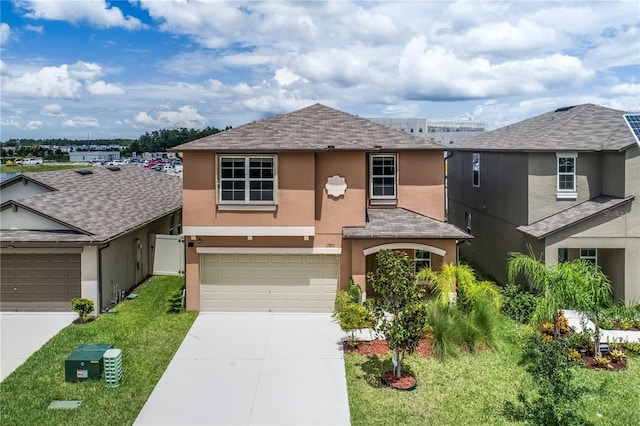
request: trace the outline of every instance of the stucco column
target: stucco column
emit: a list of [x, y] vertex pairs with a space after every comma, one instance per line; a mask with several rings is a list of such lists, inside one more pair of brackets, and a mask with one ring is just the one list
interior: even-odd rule
[[93, 301], [95, 309], [91, 314], [95, 315], [100, 310], [99, 293], [98, 289], [99, 281], [99, 273], [98, 250], [98, 246], [84, 246], [81, 255], [81, 297]]

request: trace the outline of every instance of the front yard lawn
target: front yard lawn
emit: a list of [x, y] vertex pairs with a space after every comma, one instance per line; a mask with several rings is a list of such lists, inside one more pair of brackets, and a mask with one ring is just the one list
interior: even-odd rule
[[[3, 426], [16, 425], [124, 425], [133, 423], [197, 316], [196, 312], [165, 314], [168, 295], [183, 285], [184, 279], [180, 277], [159, 276], [153, 278], [138, 289], [136, 298], [122, 302], [114, 309], [114, 313], [103, 314], [94, 321], [82, 325], [76, 324], [68, 326], [46, 344], [0, 384], [0, 422]], [[112, 343], [114, 347], [122, 350], [123, 378], [119, 388], [106, 388], [103, 380], [69, 383], [65, 382], [64, 361], [78, 345], [86, 343]], [[75, 409], [47, 409], [53, 400], [82, 400], [80, 407]]]
[[[510, 320], [502, 319], [500, 332], [502, 343], [498, 350], [479, 352], [475, 354], [466, 353], [443, 362], [413, 354], [407, 359], [406, 367], [417, 376], [418, 386], [415, 391], [405, 392], [381, 386], [379, 379], [380, 373], [391, 369], [390, 354], [384, 357], [372, 356], [368, 357], [353, 353], [345, 355], [345, 361], [352, 425], [439, 425], [499, 425], [518, 424], [508, 421], [501, 413], [505, 400], [515, 401], [519, 387], [530, 389], [530, 377], [519, 364], [524, 330]], [[618, 372], [577, 369], [576, 381], [593, 389], [584, 399], [584, 415], [595, 425], [640, 425], [640, 411], [637, 403], [640, 399], [640, 356], [628, 355], [628, 370]]]

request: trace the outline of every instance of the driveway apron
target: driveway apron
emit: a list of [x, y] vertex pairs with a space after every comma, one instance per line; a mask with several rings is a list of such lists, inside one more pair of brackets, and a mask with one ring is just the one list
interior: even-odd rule
[[37, 313], [33, 312], [1, 312], [0, 317], [0, 381], [4, 379], [17, 368], [25, 362], [28, 358], [61, 330], [72, 323], [79, 315], [74, 312]]
[[135, 425], [348, 425], [350, 420], [343, 355], [341, 344], [342, 331], [329, 314], [230, 313], [201, 313], [198, 317], [137, 418]]

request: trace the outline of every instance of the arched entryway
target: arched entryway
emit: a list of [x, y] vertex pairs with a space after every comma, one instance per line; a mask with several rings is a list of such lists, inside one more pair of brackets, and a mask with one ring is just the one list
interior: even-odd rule
[[[406, 252], [409, 257], [414, 263], [414, 267], [416, 272], [424, 267], [428, 267], [434, 269], [438, 269], [442, 264], [446, 254], [446, 250], [426, 244], [414, 243], [388, 243], [367, 248], [362, 251], [366, 260], [366, 273], [374, 272], [377, 267], [376, 254], [383, 250], [398, 250]], [[367, 278], [365, 288], [366, 294], [371, 297], [375, 297], [377, 294], [373, 289], [369, 280]]]

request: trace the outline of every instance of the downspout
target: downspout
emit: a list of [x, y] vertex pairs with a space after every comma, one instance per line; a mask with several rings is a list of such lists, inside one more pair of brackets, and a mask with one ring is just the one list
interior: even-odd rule
[[444, 178], [444, 196], [445, 216], [445, 221], [448, 222], [448, 169], [447, 160], [453, 156], [455, 151], [451, 151], [449, 154], [444, 157], [444, 167], [445, 171]]

